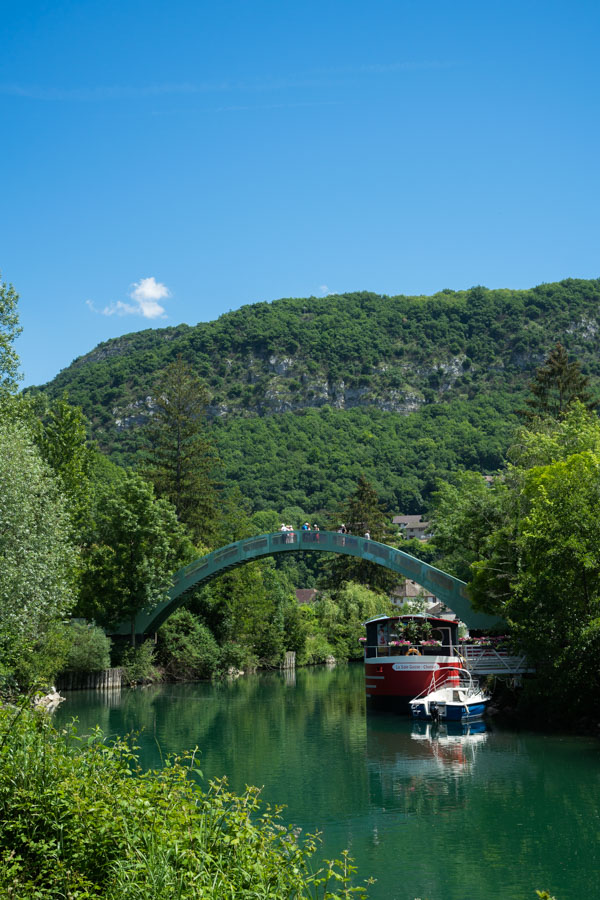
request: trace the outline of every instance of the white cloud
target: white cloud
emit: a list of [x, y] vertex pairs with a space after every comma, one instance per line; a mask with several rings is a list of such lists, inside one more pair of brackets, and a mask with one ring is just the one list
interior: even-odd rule
[[147, 277], [132, 285], [133, 290], [128, 295], [138, 303], [139, 310], [144, 317], [152, 319], [165, 316], [165, 309], [156, 301], [170, 297], [170, 292], [166, 285], [156, 281], [154, 277]]
[[133, 315], [140, 315], [147, 319], [166, 318], [166, 310], [158, 301], [172, 296], [169, 290], [163, 283], [157, 282], [155, 278], [151, 276], [142, 279], [138, 282], [132, 284], [129, 296], [134, 303], [124, 302], [120, 300], [112, 303], [101, 310], [97, 309], [91, 300], [86, 300], [86, 304], [93, 312], [108, 316], [116, 315], [120, 316]]
[[319, 290], [321, 294], [321, 296], [328, 296], [331, 292], [328, 286], [324, 284], [319, 286]]

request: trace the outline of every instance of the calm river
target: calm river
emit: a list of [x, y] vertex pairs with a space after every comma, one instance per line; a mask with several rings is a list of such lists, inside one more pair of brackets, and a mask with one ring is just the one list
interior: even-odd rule
[[548, 890], [560, 900], [597, 900], [600, 889], [600, 744], [593, 739], [513, 732], [493, 724], [454, 734], [393, 715], [366, 715], [361, 664], [331, 669], [300, 670], [290, 677], [277, 673], [247, 677], [231, 683], [153, 686], [112, 695], [74, 691], [57, 713], [58, 725], [76, 715], [82, 732], [98, 724], [111, 736], [140, 731], [141, 761], [145, 767], [160, 767], [162, 755], [199, 746], [205, 779], [226, 774], [233, 789], [241, 792], [246, 784], [264, 786], [263, 799], [287, 806], [284, 818], [308, 831], [323, 831], [322, 857], [330, 857], [347, 847], [359, 866], [359, 875], [378, 878], [368, 897], [378, 900], [536, 900], [535, 888]]

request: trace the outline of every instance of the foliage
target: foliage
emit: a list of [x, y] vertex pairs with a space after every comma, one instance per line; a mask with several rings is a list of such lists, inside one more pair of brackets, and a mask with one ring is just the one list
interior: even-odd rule
[[127, 619], [131, 621], [133, 643], [135, 615], [143, 608], [152, 608], [166, 597], [173, 571], [196, 555], [167, 500], [155, 499], [152, 487], [134, 473], [124, 472], [119, 481], [110, 485], [99, 485], [95, 499], [94, 519], [84, 547], [79, 606], [79, 613], [109, 627]]
[[258, 658], [253, 652], [251, 648], [234, 640], [229, 640], [224, 642], [220, 648], [220, 674], [226, 675], [232, 672], [242, 672], [247, 673], [255, 671], [258, 665]]
[[334, 648], [323, 634], [309, 634], [306, 641], [299, 663], [303, 665], [315, 665], [324, 663], [329, 659], [336, 659]]
[[567, 352], [561, 343], [557, 342], [544, 363], [536, 372], [530, 387], [532, 396], [525, 400], [529, 408], [527, 417], [540, 416], [549, 416], [555, 419], [562, 417], [570, 406], [577, 400], [590, 411], [597, 406], [597, 401], [593, 399], [589, 387], [590, 377], [582, 374], [580, 364], [576, 360], [569, 362]]
[[158, 645], [157, 658], [168, 678], [175, 680], [208, 679], [216, 673], [220, 664], [220, 652], [214, 637], [208, 628], [204, 625], [187, 609], [178, 609], [161, 628], [158, 634]]
[[76, 621], [71, 622], [69, 630], [70, 642], [69, 652], [64, 665], [63, 671], [90, 672], [110, 668], [110, 658], [111, 642], [102, 629], [92, 623]]
[[21, 900], [47, 900], [58, 897], [86, 900], [101, 896], [109, 900], [133, 900], [151, 896], [156, 900], [179, 900], [271, 897], [343, 899], [365, 890], [351, 885], [353, 868], [346, 854], [314, 873], [309, 864], [317, 846], [314, 835], [300, 841], [292, 828], [280, 825], [280, 810], [260, 806], [259, 791], [249, 787], [241, 797], [230, 792], [224, 780], [213, 782], [207, 791], [200, 790], [193, 775], [198, 773], [194, 752], [181, 759], [170, 759], [162, 770], [141, 773], [132, 747], [122, 740], [109, 746], [98, 729], [87, 740], [79, 737], [72, 726], [57, 735], [46, 717], [0, 709], [0, 889], [6, 897]]
[[468, 582], [472, 576], [471, 565], [482, 557], [489, 534], [499, 527], [504, 519], [504, 508], [508, 488], [503, 478], [496, 478], [490, 487], [479, 472], [458, 472], [451, 483], [442, 483], [433, 495], [430, 515], [436, 552], [441, 556], [443, 569]]
[[52, 401], [47, 409], [42, 411], [35, 423], [35, 440], [42, 457], [58, 476], [63, 491], [70, 501], [70, 513], [76, 527], [85, 516], [87, 506], [89, 502], [90, 480], [95, 452], [89, 447], [87, 439], [87, 426], [81, 410], [70, 405], [66, 395]]
[[217, 460], [212, 441], [208, 438], [205, 422], [207, 395], [204, 385], [189, 369], [182, 357], [178, 356], [163, 372], [155, 387], [153, 415], [146, 429], [148, 444], [145, 470], [158, 495], [167, 499], [173, 504], [179, 520], [187, 525], [194, 539], [209, 543], [215, 536], [218, 514], [218, 486], [214, 476]]
[[[374, 541], [385, 542], [389, 537], [388, 515], [384, 509], [372, 484], [361, 474], [354, 490], [343, 504], [336, 518], [348, 532], [363, 537], [367, 532]], [[348, 582], [353, 581], [384, 591], [391, 590], [397, 581], [397, 577], [382, 567], [367, 560], [352, 556], [336, 555], [329, 564], [322, 583], [333, 590], [338, 589]]]
[[[576, 404], [561, 421], [550, 427], [547, 421], [522, 432], [518, 441], [520, 465], [510, 466], [504, 482], [486, 504], [479, 488], [461, 494], [454, 511], [449, 513], [452, 503], [438, 509], [441, 534], [473, 534], [470, 592], [477, 607], [502, 616], [510, 623], [513, 635], [537, 669], [537, 677], [525, 698], [539, 716], [551, 716], [564, 720], [599, 714], [600, 679], [596, 663], [600, 647], [600, 523], [600, 424], [597, 417]], [[541, 455], [544, 464], [535, 464]], [[579, 431], [583, 416], [585, 426]]]
[[557, 340], [581, 361], [582, 376], [590, 378], [590, 390], [595, 391], [600, 373], [600, 331], [597, 326], [600, 280], [568, 280], [523, 291], [473, 289], [458, 292], [444, 291], [432, 297], [380, 296], [365, 292], [318, 298], [291, 298], [244, 307], [210, 323], [138, 332], [105, 343], [59, 374], [46, 389], [51, 396], [61, 396], [64, 389], [92, 422], [93, 435], [113, 458], [131, 465], [138, 461], [143, 441], [139, 421], [151, 417], [147, 397], [155, 397], [162, 374], [180, 355], [209, 391], [207, 414], [215, 418], [211, 427], [229, 480], [235, 481], [256, 510], [296, 505], [307, 511], [331, 509], [346, 497], [363, 472], [389, 507], [401, 512], [421, 512], [438, 479], [446, 480], [458, 468], [490, 472], [500, 468], [529, 382]]
[[364, 635], [364, 621], [376, 615], [393, 613], [393, 606], [387, 596], [372, 590], [359, 583], [347, 583], [335, 593], [325, 592], [310, 606], [302, 606], [300, 612], [305, 624], [306, 636], [305, 647], [299, 656], [300, 663], [307, 664], [322, 662], [330, 655], [339, 661], [361, 658], [362, 651], [358, 638]]
[[69, 538], [70, 526], [65, 504], [54, 475], [41, 459], [25, 425], [9, 421], [0, 427], [0, 647], [4, 677], [15, 677], [21, 684], [29, 684], [37, 678], [50, 679], [60, 667], [65, 649], [65, 641], [57, 639], [57, 627], [74, 603], [72, 584], [76, 555]]
[[160, 680], [160, 675], [155, 665], [155, 652], [154, 645], [151, 640], [147, 640], [136, 646], [124, 647], [120, 662], [123, 671], [122, 676], [124, 682], [131, 685], [138, 684], [143, 684]]
[[17, 307], [19, 297], [11, 284], [0, 281], [0, 399], [16, 391], [20, 377], [18, 373], [19, 358], [14, 349], [13, 344], [15, 340], [22, 331], [19, 322]]

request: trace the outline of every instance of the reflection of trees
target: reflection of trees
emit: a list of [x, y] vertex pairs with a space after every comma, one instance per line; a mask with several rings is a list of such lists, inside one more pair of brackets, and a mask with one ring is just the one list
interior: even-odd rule
[[279, 672], [214, 683], [163, 685], [123, 691], [119, 707], [110, 713], [88, 699], [72, 707], [66, 718], [79, 714], [81, 731], [90, 730], [98, 721], [110, 734], [142, 731], [136, 741], [140, 746], [143, 767], [156, 767], [167, 754], [198, 746], [204, 779], [227, 774], [233, 789], [241, 791], [247, 783], [263, 787], [266, 800], [289, 805], [289, 819], [319, 827], [325, 818], [344, 818], [349, 808], [360, 814], [368, 801], [364, 757], [365, 732], [363, 666], [342, 666], [332, 670], [321, 668], [297, 671], [294, 686]]
[[82, 732], [98, 723], [112, 734], [145, 728], [139, 738], [144, 766], [158, 766], [162, 755], [199, 745], [205, 778], [227, 774], [234, 789], [240, 792], [246, 783], [264, 785], [264, 799], [289, 806], [283, 817], [306, 828], [325, 828], [324, 856], [349, 845], [364, 875], [374, 874], [379, 879], [373, 897], [429, 897], [433, 900], [457, 900], [484, 895], [492, 900], [512, 900], [530, 895], [533, 886], [548, 886], [556, 896], [596, 897], [595, 872], [600, 864], [600, 852], [594, 828], [600, 785], [596, 743], [590, 740], [536, 736], [489, 730], [484, 742], [427, 741], [427, 734], [414, 739], [412, 722], [399, 716], [365, 716], [362, 666], [297, 670], [295, 688], [279, 672], [215, 684], [171, 685], [123, 691], [120, 697], [93, 693], [97, 706], [81, 692], [73, 692], [56, 714], [64, 720], [78, 714]]
[[124, 692], [120, 690], [101, 691], [95, 690], [82, 690], [80, 691], [62, 691], [65, 700], [53, 714], [53, 722], [56, 727], [60, 727], [73, 719], [77, 719], [77, 733], [82, 734], [88, 734], [98, 725], [106, 735], [115, 735], [124, 733], [120, 730], [120, 716], [117, 715], [118, 724], [116, 728], [111, 727], [114, 713], [120, 706]]

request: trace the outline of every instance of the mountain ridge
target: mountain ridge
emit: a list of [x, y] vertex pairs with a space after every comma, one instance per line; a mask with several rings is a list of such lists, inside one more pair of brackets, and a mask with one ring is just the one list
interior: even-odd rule
[[[379, 295], [364, 291], [320, 298], [288, 298], [246, 305], [211, 322], [137, 331], [103, 343], [77, 359], [42, 389], [52, 398], [67, 391], [71, 402], [81, 406], [101, 447], [121, 462], [134, 463], [140, 448], [140, 428], [152, 414], [154, 386], [162, 370], [180, 354], [206, 384], [209, 396], [209, 412], [226, 466], [244, 486], [254, 506], [284, 501], [284, 487], [264, 494], [240, 468], [234, 445], [241, 445], [253, 419], [266, 420], [265, 429], [255, 427], [264, 442], [276, 434], [293, 449], [295, 443], [306, 448], [296, 467], [304, 473], [304, 487], [289, 489], [301, 507], [313, 494], [308, 473], [319, 481], [319, 473], [306, 461], [311, 454], [302, 432], [310, 419], [321, 465], [329, 472], [332, 498], [347, 488], [358, 469], [370, 471], [389, 501], [418, 511], [434, 488], [435, 479], [467, 465], [487, 470], [500, 467], [530, 379], [558, 339], [581, 364], [594, 390], [600, 386], [600, 280], [568, 279], [523, 290], [475, 288], [416, 297]], [[418, 485], [390, 488], [396, 461], [409, 453], [404, 441], [418, 442], [421, 431], [436, 445], [410, 463]], [[359, 435], [371, 432], [370, 419], [377, 424], [380, 443], [399, 442], [396, 451], [388, 448], [388, 461], [370, 462]], [[465, 425], [480, 454], [459, 449], [450, 434]], [[342, 446], [348, 458], [344, 473], [330, 471], [326, 450], [329, 445], [334, 457]], [[250, 447], [245, 450], [258, 479], [265, 466]], [[444, 432], [434, 430], [437, 408]], [[328, 498], [327, 490], [317, 490], [320, 505]], [[443, 450], [447, 437], [453, 452]], [[349, 446], [344, 431], [354, 436]], [[278, 443], [270, 451], [279, 456]]]

